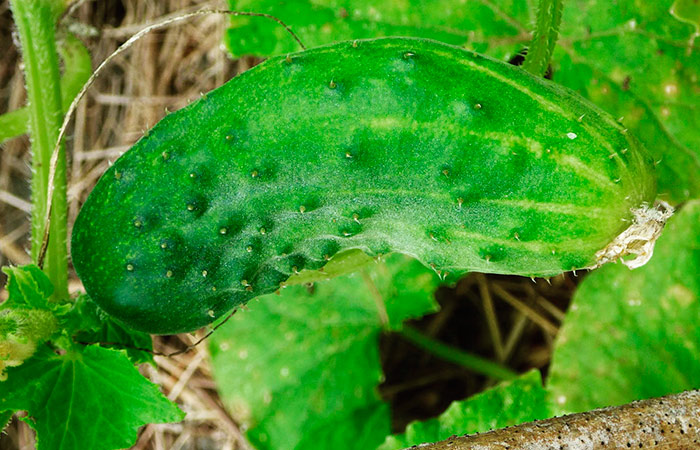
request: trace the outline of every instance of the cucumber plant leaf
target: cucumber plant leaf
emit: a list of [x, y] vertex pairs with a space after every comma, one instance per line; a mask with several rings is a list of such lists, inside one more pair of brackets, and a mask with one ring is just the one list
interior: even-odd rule
[[8, 380], [0, 383], [0, 411], [28, 411], [28, 417], [24, 420], [37, 431], [38, 450], [97, 450], [130, 447], [136, 439], [137, 428], [147, 423], [174, 422], [182, 420], [184, 415], [176, 405], [163, 396], [156, 386], [142, 377], [123, 352], [92, 346], [86, 348], [81, 352], [71, 350], [61, 355], [56, 354], [44, 346], [30, 359], [20, 366], [8, 369]]
[[3, 267], [2, 271], [8, 276], [6, 287], [8, 291], [8, 299], [0, 305], [0, 383], [8, 377], [5, 371], [9, 367], [20, 365], [34, 354], [36, 347], [59, 332], [59, 322], [56, 316], [65, 313], [70, 309], [70, 305], [65, 303], [52, 302], [48, 300], [54, 289], [50, 280], [35, 264], [16, 267]]
[[695, 0], [675, 0], [670, 11], [673, 16], [677, 19], [688, 23], [696, 27], [696, 33], [691, 38], [693, 42], [689, 42], [690, 45], [694, 44], [696, 37], [700, 35], [700, 3]]
[[99, 343], [103, 345], [125, 350], [129, 358], [134, 364], [145, 363], [155, 363], [151, 352], [152, 348], [152, 338], [149, 334], [130, 329], [114, 318], [106, 313], [86, 295], [80, 295], [75, 302], [69, 318], [71, 322], [70, 330], [74, 330], [73, 340], [82, 343]]
[[446, 439], [453, 435], [481, 432], [550, 417], [551, 413], [546, 400], [546, 392], [542, 385], [541, 375], [538, 370], [532, 370], [514, 380], [502, 383], [465, 400], [453, 402], [445, 412], [436, 418], [409, 424], [404, 433], [387, 437], [378, 450], [397, 450], [428, 442], [435, 442]]
[[6, 274], [8, 278], [6, 286], [9, 295], [7, 300], [0, 305], [0, 309], [43, 309], [48, 310], [55, 306], [50, 304], [48, 300], [54, 289], [48, 277], [35, 264], [24, 265], [26, 266], [4, 267], [1, 270]]
[[700, 230], [700, 200], [689, 202], [671, 219], [656, 245], [653, 258], [645, 266], [633, 271], [621, 265], [608, 265], [590, 274], [581, 284], [555, 344], [548, 385], [557, 413], [578, 412], [698, 388], [700, 381], [700, 329], [697, 324], [700, 317]]
[[[377, 386], [383, 379], [378, 350], [378, 339], [382, 330], [397, 326], [403, 319], [420, 316], [437, 308], [432, 295], [440, 281], [433, 271], [401, 255], [392, 255], [375, 267], [370, 266], [362, 272], [350, 274], [317, 284], [312, 287], [292, 286], [281, 291], [281, 295], [270, 294], [249, 303], [249, 309], [240, 311], [210, 338], [214, 377], [225, 405], [235, 418], [247, 431], [247, 438], [260, 450], [345, 448], [349, 450], [375, 448], [390, 431], [389, 407], [378, 397]], [[394, 277], [402, 280], [400, 288], [391, 284]]]
[[[501, 43], [510, 48], [514, 41], [524, 44], [528, 42], [529, 25], [534, 15], [527, 0], [501, 0], [502, 8], [494, 5], [500, 2], [441, 0], [428, 0], [417, 3], [394, 0], [375, 2], [364, 0], [297, 0], [282, 2], [274, 0], [229, 0], [231, 10], [250, 11], [273, 14], [289, 25], [308, 48], [344, 40], [391, 36], [409, 36], [430, 38], [454, 45], [467, 46], [483, 51], [490, 46], [501, 48]], [[272, 21], [254, 17], [233, 17], [227, 35], [227, 44], [233, 56], [252, 55], [264, 57], [299, 51], [299, 46], [282, 27]]]
[[[433, 294], [439, 285], [440, 281], [433, 270], [428, 269], [415, 259], [400, 255], [390, 255], [385, 263], [376, 264], [373, 270], [366, 270], [363, 275], [365, 279], [365, 285], [378, 303], [382, 302], [385, 306], [387, 323], [383, 324], [385, 328], [393, 330], [401, 329], [403, 322], [408, 319], [419, 318], [426, 314], [436, 312], [438, 307]], [[367, 277], [373, 282], [368, 282]]]
[[4, 431], [4, 430], [7, 426], [11, 420], [13, 416], [13, 412], [11, 411], [2, 411], [4, 412], [0, 412], [0, 432]]
[[[608, 3], [591, 0], [572, 0], [564, 4], [560, 36], [552, 62], [553, 80], [575, 90], [617, 118], [642, 141], [658, 162], [659, 187], [666, 200], [680, 202], [697, 196], [700, 192], [700, 96], [698, 80], [700, 63], [697, 6], [689, 0], [664, 0], [641, 3], [631, 0], [619, 0], [613, 9]], [[426, 37], [469, 48], [500, 59], [508, 59], [528, 46], [532, 29], [534, 5], [526, 0], [501, 0], [466, 2], [451, 0], [421, 2], [420, 7], [405, 2], [391, 1], [378, 4], [367, 0], [319, 1], [230, 0], [231, 9], [258, 11], [273, 14], [287, 22], [309, 47], [342, 40], [395, 35]], [[233, 18], [226, 41], [235, 56], [246, 54], [269, 56], [298, 50], [296, 42], [279, 25], [257, 18]]]
[[700, 191], [700, 135], [697, 130], [700, 125], [700, 88], [698, 84], [700, 61], [700, 48], [693, 38], [698, 27], [673, 14], [675, 0], [665, 0], [641, 3], [630, 0], [619, 1], [615, 8], [590, 0], [576, 0], [566, 3], [564, 8], [559, 49], [554, 58], [557, 62], [553, 80], [576, 90], [616, 117], [642, 141], [658, 162], [659, 186], [661, 193], [668, 195], [667, 200], [680, 201], [697, 196]]

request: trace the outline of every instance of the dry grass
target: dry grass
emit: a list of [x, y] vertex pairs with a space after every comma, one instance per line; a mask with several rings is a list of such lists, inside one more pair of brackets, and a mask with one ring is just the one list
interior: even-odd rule
[[[83, 201], [107, 166], [161, 118], [167, 109], [176, 110], [252, 65], [253, 60], [230, 60], [220, 41], [228, 19], [223, 17], [206, 16], [151, 34], [113, 62], [108, 71], [100, 77], [79, 106], [69, 136], [69, 225], [73, 223]], [[546, 368], [551, 352], [551, 343], [576, 282], [568, 276], [554, 279], [551, 286], [539, 279], [535, 285], [528, 279], [471, 275], [453, 289], [439, 292], [442, 311], [414, 324], [425, 333], [454, 345], [490, 357], [521, 371], [533, 367]], [[187, 419], [179, 424], [144, 426], [134, 449], [250, 449], [233, 419], [224, 410], [212, 382], [206, 344], [174, 358], [156, 358], [159, 368], [143, 367], [144, 374], [163, 386], [163, 391], [187, 412]], [[491, 381], [420, 352], [395, 335], [382, 338], [382, 358], [387, 380], [380, 389], [385, 399], [391, 403], [395, 429], [400, 429], [409, 421], [437, 414], [453, 400], [481, 391]], [[94, 67], [132, 35], [156, 19], [205, 7], [226, 7], [224, 3], [183, 0], [104, 0], [86, 2], [73, 13], [71, 21], [82, 25], [86, 33], [82, 37], [91, 52]], [[0, 265], [28, 263], [29, 164], [28, 139], [22, 136], [5, 144], [0, 152]], [[11, 37], [12, 22], [7, 0], [0, 1], [0, 113], [20, 107], [26, 100], [17, 52]], [[34, 447], [33, 431], [16, 419], [0, 441], [0, 448], [29, 449]], [[157, 350], [167, 351], [192, 342], [191, 335], [154, 339]], [[71, 292], [81, 289], [79, 280], [73, 275]]]

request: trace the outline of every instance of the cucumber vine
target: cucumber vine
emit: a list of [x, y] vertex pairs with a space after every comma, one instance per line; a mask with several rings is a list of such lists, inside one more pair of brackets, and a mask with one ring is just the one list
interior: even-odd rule
[[[50, 166], [52, 151], [57, 140], [63, 116], [55, 24], [62, 10], [61, 3], [54, 0], [14, 0], [10, 3], [22, 46], [22, 56], [24, 60], [32, 143], [32, 217], [31, 252], [32, 260], [37, 264], [45, 230], [45, 219], [48, 205]], [[54, 287], [53, 301], [68, 299], [66, 199], [66, 168], [65, 149], [61, 145], [55, 170], [55, 179], [52, 200], [53, 205], [49, 228], [50, 239], [44, 268]]]

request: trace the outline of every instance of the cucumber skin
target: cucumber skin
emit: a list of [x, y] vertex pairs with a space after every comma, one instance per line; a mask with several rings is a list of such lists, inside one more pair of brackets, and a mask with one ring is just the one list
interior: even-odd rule
[[607, 114], [569, 90], [504, 63], [459, 48], [429, 40], [412, 38], [385, 38], [338, 43], [268, 60], [235, 78], [182, 110], [168, 115], [107, 170], [83, 206], [72, 233], [72, 262], [89, 295], [106, 311], [133, 328], [156, 334], [183, 332], [202, 327], [255, 297], [275, 291], [297, 270], [321, 268], [336, 252], [359, 248], [371, 256], [396, 252], [411, 255], [443, 274], [472, 271], [545, 277], [594, 264], [594, 254], [628, 226], [632, 209], [653, 202], [656, 190], [653, 162], [643, 146]]

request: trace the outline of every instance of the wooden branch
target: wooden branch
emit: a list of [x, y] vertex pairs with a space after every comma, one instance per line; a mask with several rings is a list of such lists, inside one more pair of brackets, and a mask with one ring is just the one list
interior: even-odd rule
[[601, 409], [532, 422], [474, 435], [454, 436], [444, 441], [412, 447], [422, 450], [587, 450], [631, 449], [680, 450], [700, 449], [700, 391], [695, 390], [659, 398], [639, 401], [621, 406]]

